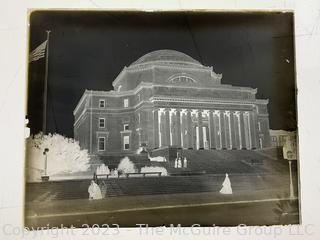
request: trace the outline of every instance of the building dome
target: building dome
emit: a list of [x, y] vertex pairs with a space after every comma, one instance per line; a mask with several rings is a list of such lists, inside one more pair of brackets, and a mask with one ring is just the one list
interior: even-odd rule
[[189, 56], [183, 53], [174, 50], [170, 50], [166, 49], [167, 50], [160, 50], [154, 51], [144, 55], [130, 65], [133, 66], [149, 64], [155, 64], [153, 63], [161, 64], [165, 64], [186, 65], [193, 65], [202, 66], [202, 64], [196, 60]]

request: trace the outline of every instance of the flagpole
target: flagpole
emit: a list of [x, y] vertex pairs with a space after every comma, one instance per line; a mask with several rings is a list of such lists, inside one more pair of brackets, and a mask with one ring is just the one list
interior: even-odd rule
[[50, 30], [47, 30], [47, 38], [46, 55], [46, 61], [45, 70], [44, 87], [43, 104], [43, 123], [42, 128], [43, 134], [46, 134], [47, 132], [47, 123], [46, 125], [47, 119], [47, 92], [48, 74], [48, 69], [49, 51], [49, 44]]

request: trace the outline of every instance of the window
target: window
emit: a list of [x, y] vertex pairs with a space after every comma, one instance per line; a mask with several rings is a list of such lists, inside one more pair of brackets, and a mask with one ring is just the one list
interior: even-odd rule
[[105, 137], [99, 137], [98, 140], [98, 151], [105, 151]]
[[105, 128], [105, 118], [99, 118], [99, 128]]
[[129, 107], [129, 99], [125, 98], [127, 99], [124, 99], [123, 103], [125, 108]]
[[128, 150], [130, 147], [130, 141], [129, 136], [124, 136], [123, 139], [123, 148], [124, 150]]
[[258, 130], [261, 131], [261, 124], [262, 123], [258, 122]]
[[182, 75], [183, 76], [177, 76], [170, 79], [169, 82], [176, 83], [196, 83], [196, 81], [192, 78], [191, 77]]
[[104, 99], [100, 99], [99, 102], [99, 108], [105, 108], [105, 100]]
[[141, 94], [139, 94], [137, 95], [138, 99], [138, 102], [142, 101], [141, 100]]
[[124, 124], [124, 131], [129, 130], [129, 124]]

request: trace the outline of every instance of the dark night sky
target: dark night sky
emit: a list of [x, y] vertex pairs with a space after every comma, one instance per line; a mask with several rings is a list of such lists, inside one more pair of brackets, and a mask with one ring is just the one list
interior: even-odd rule
[[[32, 14], [30, 20], [30, 52], [47, 38], [44, 30], [51, 30], [49, 62], [47, 122], [49, 132], [56, 132], [73, 138], [73, 110], [81, 97], [85, 89], [100, 90], [111, 90], [113, 81], [123, 68], [148, 52], [161, 49], [173, 49], [189, 55], [207, 66], [213, 66], [214, 72], [223, 74], [222, 83], [243, 86], [258, 88], [257, 98], [269, 98], [270, 128], [292, 130], [296, 129], [295, 118], [295, 92], [293, 26], [293, 15], [289, 13], [185, 13], [134, 13], [106, 12], [53, 12], [39, 11]], [[27, 115], [30, 121], [31, 132], [36, 133], [41, 130], [42, 114], [42, 99], [45, 59], [30, 63], [29, 72], [28, 105]]]

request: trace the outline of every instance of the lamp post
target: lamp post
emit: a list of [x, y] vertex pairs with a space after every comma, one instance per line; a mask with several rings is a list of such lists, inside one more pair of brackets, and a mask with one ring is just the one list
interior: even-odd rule
[[294, 199], [295, 195], [294, 197], [293, 185], [292, 174], [291, 165], [292, 161], [290, 159], [289, 161], [289, 170], [290, 174], [289, 172], [290, 176], [290, 199]]
[[287, 157], [289, 165], [289, 178], [290, 182], [289, 185], [290, 183], [289, 188], [290, 194], [289, 198], [292, 199], [294, 199], [295, 198], [294, 193], [293, 186], [292, 171], [292, 161], [293, 155], [291, 151], [288, 151], [287, 153]]
[[289, 197], [292, 201], [295, 198], [294, 193], [293, 183], [292, 172], [292, 161], [297, 161], [297, 153], [296, 142], [296, 138], [295, 133], [294, 135], [286, 136], [284, 144], [282, 149], [283, 151], [283, 157], [288, 161], [289, 165]]
[[49, 180], [49, 176], [47, 176], [47, 154], [49, 151], [48, 147], [47, 149], [46, 147], [43, 152], [43, 155], [45, 155], [45, 172], [43, 176], [41, 176], [42, 181], [44, 181], [44, 182]]

